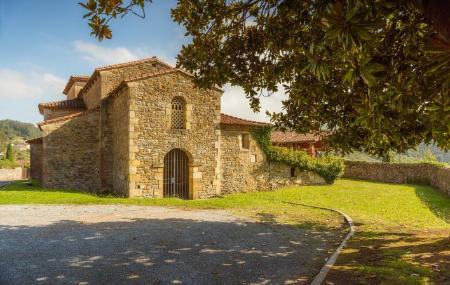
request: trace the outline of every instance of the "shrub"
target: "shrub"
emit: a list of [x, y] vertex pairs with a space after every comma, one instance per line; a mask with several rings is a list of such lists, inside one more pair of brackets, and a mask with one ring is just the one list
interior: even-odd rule
[[6, 155], [6, 160], [8, 160], [12, 162], [15, 160], [14, 153], [14, 148], [12, 144], [10, 143], [7, 148]]
[[16, 162], [5, 159], [4, 160], [0, 160], [0, 169], [12, 169], [20, 166], [16, 163]]
[[285, 163], [293, 167], [297, 167], [302, 170], [312, 171], [324, 178], [327, 183], [332, 183], [343, 174], [344, 167], [344, 160], [338, 157], [328, 156], [318, 158], [314, 158], [308, 155], [305, 151], [299, 150], [294, 150], [284, 147], [273, 146], [271, 140], [271, 134], [272, 128], [269, 126], [265, 126], [254, 129], [253, 135], [265, 154], [268, 161]]

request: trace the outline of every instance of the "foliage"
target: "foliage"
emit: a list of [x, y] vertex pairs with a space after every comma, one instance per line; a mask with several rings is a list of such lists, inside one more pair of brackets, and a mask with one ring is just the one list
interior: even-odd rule
[[15, 160], [14, 148], [13, 144], [10, 143], [7, 148], [6, 155], [5, 159], [11, 161], [9, 162], [14, 162]]
[[[282, 85], [289, 96], [284, 102], [284, 112], [271, 114], [273, 120], [279, 127], [292, 129], [301, 133], [321, 130], [325, 125], [331, 132], [330, 146], [338, 151], [347, 153], [353, 150], [364, 151], [382, 157], [391, 151], [403, 152], [421, 143], [435, 141], [440, 148], [450, 149], [450, 36], [447, 28], [450, 17], [441, 11], [448, 10], [450, 2], [435, 0], [428, 1], [390, 0], [386, 1], [354, 0], [289, 1], [277, 0], [180, 0], [172, 12], [172, 18], [186, 29], [186, 35], [192, 38], [192, 43], [184, 46], [178, 56], [178, 65], [193, 73], [200, 88], [230, 83], [244, 88], [254, 110], [259, 110], [259, 96], [279, 91]], [[113, 8], [124, 6], [123, 1], [113, 0], [90, 0], [83, 6], [93, 14], [90, 24], [97, 38], [102, 39], [100, 26], [120, 14], [124, 15], [129, 12]], [[129, 1], [141, 7], [145, 1]], [[105, 34], [106, 39], [111, 36], [109, 29]]]
[[41, 136], [41, 132], [33, 124], [27, 123], [11, 120], [0, 120], [0, 133], [8, 139], [11, 140], [15, 138], [15, 137], [19, 137], [25, 139], [30, 139], [35, 138]]
[[[117, 17], [118, 16], [123, 17], [129, 13], [131, 13], [141, 18], [145, 18], [145, 12], [144, 8], [145, 2], [151, 3], [153, 0], [131, 0], [127, 1], [119, 0], [89, 0], [85, 3], [78, 3], [89, 12], [82, 17], [88, 18], [90, 28], [92, 29], [91, 35], [93, 35], [100, 40], [112, 38], [112, 32], [109, 26], [109, 21]], [[138, 12], [134, 9], [136, 8], [140, 11]]]
[[0, 159], [0, 169], [11, 169], [21, 166], [15, 161], [13, 161], [5, 159]]
[[305, 151], [297, 150], [293, 150], [283, 147], [273, 146], [271, 140], [271, 132], [272, 130], [270, 126], [265, 126], [254, 129], [253, 135], [266, 155], [268, 161], [285, 163], [291, 166], [299, 168], [303, 170], [307, 170], [315, 172], [324, 178], [327, 183], [333, 183], [335, 179], [336, 179], [343, 174], [344, 164], [342, 159], [335, 157], [328, 156], [317, 158], [310, 157]]

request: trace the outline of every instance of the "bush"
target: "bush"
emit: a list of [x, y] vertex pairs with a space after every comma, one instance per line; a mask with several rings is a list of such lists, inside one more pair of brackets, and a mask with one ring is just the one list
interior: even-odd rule
[[12, 169], [20, 166], [14, 161], [9, 161], [11, 160], [3, 159], [5, 160], [0, 160], [0, 169]]
[[324, 178], [327, 183], [332, 183], [343, 174], [344, 167], [344, 160], [340, 158], [331, 156], [327, 156], [319, 158], [314, 158], [308, 155], [305, 151], [297, 150], [293, 150], [283, 147], [273, 146], [271, 140], [271, 134], [272, 128], [269, 126], [264, 126], [253, 130], [253, 135], [266, 155], [268, 161], [285, 163], [293, 167], [297, 167], [302, 170], [312, 171]]

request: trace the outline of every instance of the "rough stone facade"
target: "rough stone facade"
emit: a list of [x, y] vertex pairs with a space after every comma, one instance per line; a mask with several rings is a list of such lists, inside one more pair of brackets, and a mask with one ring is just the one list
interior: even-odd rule
[[100, 190], [99, 169], [99, 109], [93, 109], [87, 111], [81, 115], [68, 120], [59, 121], [49, 124], [42, 124], [41, 128], [43, 132], [43, 152], [42, 169], [43, 185], [46, 187], [80, 189], [85, 191], [94, 192]]
[[[293, 169], [286, 165], [268, 163], [257, 143], [251, 136], [251, 128], [262, 124], [228, 116], [231, 120], [224, 121], [220, 105], [222, 92], [218, 89], [203, 90], [195, 86], [190, 75], [183, 71], [175, 69], [155, 59], [150, 59], [96, 69], [91, 77], [72, 76], [63, 92], [74, 100], [82, 100], [83, 112], [62, 113], [45, 120], [39, 125], [44, 134], [42, 141], [42, 179], [44, 187], [79, 189], [94, 192], [107, 192], [126, 197], [142, 197], [163, 198], [166, 185], [175, 177], [168, 178], [166, 168], [168, 153], [176, 149], [187, 155], [186, 167], [188, 190], [187, 199], [205, 198], [229, 193], [275, 189], [285, 185], [325, 184], [324, 180], [316, 174]], [[43, 111], [52, 106], [52, 114], [57, 114], [57, 106], [66, 106], [68, 102], [56, 102], [51, 104], [40, 104]], [[40, 150], [32, 148], [37, 158]], [[38, 168], [38, 161], [31, 165]], [[178, 123], [174, 124], [175, 117]]]
[[37, 180], [41, 181], [42, 179], [42, 167], [43, 151], [43, 147], [42, 140], [41, 140], [31, 143], [30, 144], [30, 166], [31, 164], [30, 173], [30, 177]]
[[[227, 194], [239, 192], [245, 192], [276, 189], [284, 186], [293, 185], [304, 185], [325, 184], [325, 180], [317, 174], [312, 172], [302, 171], [281, 163], [273, 163], [267, 162], [264, 154], [256, 141], [251, 135], [251, 130], [249, 127], [229, 126], [221, 126], [221, 176], [222, 180], [221, 191], [222, 194]], [[250, 139], [249, 148], [242, 148], [242, 139], [246, 134]], [[234, 177], [230, 180], [228, 177]]]
[[371, 180], [374, 181], [392, 183], [409, 183], [426, 184], [441, 190], [444, 193], [450, 196], [450, 168], [443, 167], [425, 163], [419, 164], [395, 163], [367, 162], [357, 161], [346, 161], [345, 171], [343, 177], [355, 179]]

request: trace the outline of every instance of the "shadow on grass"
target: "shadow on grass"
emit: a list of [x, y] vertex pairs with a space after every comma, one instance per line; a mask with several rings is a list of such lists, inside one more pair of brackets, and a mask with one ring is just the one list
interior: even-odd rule
[[436, 189], [429, 186], [414, 186], [415, 192], [417, 196], [433, 213], [437, 217], [444, 220], [445, 222], [450, 223], [450, 198], [443, 193]]
[[351, 240], [347, 247], [343, 252], [327, 278], [328, 284], [403, 284], [407, 285], [424, 284], [450, 284], [450, 238], [447, 233], [421, 234], [386, 232], [358, 232]]
[[124, 198], [119, 196], [108, 193], [95, 193], [74, 189], [49, 188], [43, 188], [40, 182], [36, 180], [25, 180], [21, 181], [15, 181], [1, 190], [6, 192], [10, 191], [21, 192], [32, 191], [46, 193], [58, 193], [79, 194], [90, 195], [90, 196], [102, 198], [102, 197], [111, 198]]
[[170, 219], [137, 219], [126, 221], [98, 222], [89, 224], [67, 220], [44, 226], [0, 226], [1, 243], [0, 276], [0, 284], [196, 284], [287, 284], [307, 284], [318, 272], [331, 251], [329, 236], [291, 226], [273, 227], [260, 223], [203, 221], [172, 218]]

